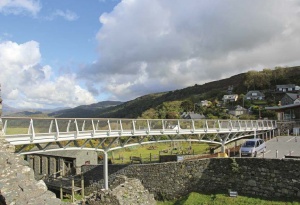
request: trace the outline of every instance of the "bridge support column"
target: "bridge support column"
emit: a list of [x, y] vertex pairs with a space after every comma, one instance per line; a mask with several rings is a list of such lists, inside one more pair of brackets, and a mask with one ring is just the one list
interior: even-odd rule
[[107, 190], [108, 190], [108, 155], [106, 151], [104, 151], [103, 167], [103, 171], [104, 185], [104, 189]]
[[222, 142], [221, 153], [225, 153], [225, 140], [222, 140]]

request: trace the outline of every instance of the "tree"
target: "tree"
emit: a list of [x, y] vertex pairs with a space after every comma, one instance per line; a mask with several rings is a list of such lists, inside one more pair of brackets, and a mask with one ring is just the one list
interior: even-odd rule
[[180, 106], [181, 109], [186, 112], [189, 112], [194, 110], [194, 103], [192, 101], [188, 100], [184, 101], [183, 101]]
[[142, 114], [141, 118], [146, 119], [158, 119], [158, 114], [154, 108], [151, 108], [147, 110]]

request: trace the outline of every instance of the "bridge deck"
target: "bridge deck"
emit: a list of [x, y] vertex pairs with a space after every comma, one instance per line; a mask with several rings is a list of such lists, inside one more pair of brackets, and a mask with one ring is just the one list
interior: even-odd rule
[[[62, 149], [69, 149], [71, 146], [80, 149], [93, 149], [109, 151], [110, 150], [138, 144], [145, 144], [164, 141], [189, 141], [208, 142], [218, 144], [226, 144], [232, 141], [243, 137], [265, 133], [276, 129], [276, 121], [268, 120], [225, 120], [221, 119], [211, 120], [173, 119], [106, 119], [68, 118], [25, 118], [3, 117], [2, 120], [4, 123], [3, 130], [5, 139], [13, 145], [22, 145], [26, 146], [32, 144], [36, 146], [41, 150], [45, 151], [48, 146], [52, 143], [56, 143]], [[167, 136], [167, 140], [162, 139], [162, 136]], [[78, 143], [78, 141], [83, 141], [83, 145]], [[95, 141], [98, 141], [95, 147]]]

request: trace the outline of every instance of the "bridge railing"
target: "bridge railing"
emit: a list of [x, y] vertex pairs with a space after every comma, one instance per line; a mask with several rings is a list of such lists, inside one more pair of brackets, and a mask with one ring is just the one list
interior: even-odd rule
[[27, 142], [33, 143], [37, 140], [49, 141], [66, 140], [72, 138], [79, 138], [83, 139], [92, 138], [99, 138], [123, 136], [159, 135], [193, 134], [210, 133], [223, 133], [238, 132], [258, 130], [271, 130], [276, 128], [276, 121], [268, 120], [235, 120], [211, 119], [202, 120], [180, 119], [123, 119], [87, 118], [26, 118], [2, 117], [4, 135], [12, 141], [17, 141], [21, 144]]

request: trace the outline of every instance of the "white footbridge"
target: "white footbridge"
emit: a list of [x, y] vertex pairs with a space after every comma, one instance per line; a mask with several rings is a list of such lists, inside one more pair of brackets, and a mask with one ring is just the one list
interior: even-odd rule
[[[225, 145], [241, 138], [252, 136], [254, 137], [259, 136], [275, 136], [275, 131], [277, 127], [276, 121], [268, 120], [240, 120], [206, 119], [202, 120], [184, 119], [130, 119], [78, 118], [31, 118], [9, 117], [2, 117], [2, 136], [10, 143], [14, 145], [19, 145], [18, 154], [30, 154], [50, 151], [73, 150], [92, 150], [104, 152], [104, 188], [108, 190], [108, 163], [107, 152], [118, 149], [139, 145], [163, 142], [187, 141], [203, 143], [213, 143], [221, 146], [224, 153]], [[58, 145], [53, 149], [53, 144]], [[34, 147], [36, 149], [27, 149]]]

